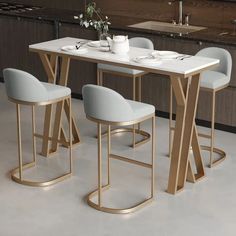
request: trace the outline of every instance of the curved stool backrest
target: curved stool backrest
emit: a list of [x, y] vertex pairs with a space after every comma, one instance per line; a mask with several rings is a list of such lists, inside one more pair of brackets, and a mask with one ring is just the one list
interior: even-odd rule
[[86, 115], [92, 118], [105, 121], [114, 122], [118, 122], [131, 121], [133, 118], [133, 111], [131, 107], [125, 99], [118, 93], [108, 88], [91, 84], [83, 86], [82, 92], [84, 101], [84, 107]]
[[222, 48], [214, 47], [209, 47], [201, 50], [195, 55], [198, 56], [213, 58], [221, 60], [220, 61], [219, 65], [215, 68], [212, 70], [225, 74], [228, 78], [230, 82], [231, 73], [232, 69], [232, 58], [229, 52], [226, 50]]
[[135, 37], [130, 39], [129, 40], [130, 46], [133, 47], [143, 48], [153, 50], [154, 48], [154, 46], [151, 40], [147, 38], [141, 37]]
[[6, 87], [6, 91], [9, 98], [12, 98], [21, 101], [34, 102], [38, 102], [42, 101], [47, 100], [47, 92], [45, 88], [37, 78], [36, 78], [32, 75], [26, 72], [20, 70], [9, 68], [3, 70], [3, 74]]

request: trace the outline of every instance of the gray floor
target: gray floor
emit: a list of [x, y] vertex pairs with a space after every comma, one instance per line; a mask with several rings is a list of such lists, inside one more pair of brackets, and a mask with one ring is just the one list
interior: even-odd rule
[[[227, 160], [219, 166], [213, 169], [206, 168], [206, 178], [197, 184], [187, 183], [184, 191], [174, 196], [170, 195], [165, 192], [167, 186], [169, 166], [169, 160], [166, 156], [168, 149], [168, 120], [157, 117], [156, 192], [155, 202], [143, 209], [130, 215], [115, 215], [99, 212], [88, 206], [85, 201], [85, 195], [96, 188], [97, 164], [96, 153], [96, 140], [94, 136], [96, 132], [96, 128], [94, 124], [86, 120], [83, 111], [82, 102], [78, 100], [73, 100], [73, 107], [82, 137], [82, 143], [74, 149], [74, 173], [73, 177], [52, 187], [42, 188], [25, 187], [10, 180], [9, 171], [17, 166], [16, 125], [15, 106], [7, 101], [2, 84], [0, 84], [0, 168], [0, 235], [34, 236], [51, 235], [63, 236], [94, 235], [158, 235], [162, 236], [179, 235], [236, 236], [236, 180], [235, 176], [236, 164], [236, 135], [220, 131], [216, 132], [217, 144], [227, 152]], [[112, 165], [112, 189], [104, 195], [104, 201], [108, 206], [119, 207], [126, 207], [144, 198], [149, 192], [149, 182], [150, 174], [148, 170], [113, 160]], [[68, 168], [66, 150], [62, 147], [59, 154], [49, 159], [38, 156], [38, 168], [26, 172], [25, 176], [40, 179], [47, 176], [53, 176], [64, 171]], [[113, 138], [113, 149], [115, 153], [131, 156], [139, 160], [150, 160], [150, 143], [134, 150], [128, 147], [131, 140], [129, 135]], [[30, 159], [30, 110], [24, 106], [22, 113], [23, 141], [26, 161]], [[39, 133], [42, 127], [42, 121], [43, 109], [37, 109], [38, 123], [37, 128]], [[145, 130], [150, 130], [150, 123], [146, 122], [142, 125]], [[104, 149], [104, 170], [106, 170], [105, 151]], [[205, 165], [208, 161], [207, 154], [204, 154]], [[39, 139], [37, 143], [39, 153], [41, 143]]]

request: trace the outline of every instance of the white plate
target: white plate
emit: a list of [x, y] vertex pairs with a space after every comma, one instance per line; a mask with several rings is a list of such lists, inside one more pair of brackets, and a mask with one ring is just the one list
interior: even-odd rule
[[87, 52], [88, 51], [87, 48], [82, 47], [81, 46], [78, 50], [75, 45], [67, 45], [60, 48], [62, 49], [60, 50], [64, 51], [78, 54], [82, 54]]
[[162, 62], [159, 58], [155, 58], [150, 56], [138, 56], [140, 57], [133, 58], [133, 61], [137, 63], [143, 64], [147, 64], [151, 65], [149, 64], [158, 65], [162, 63]]
[[100, 47], [100, 41], [91, 41], [87, 43], [88, 46], [98, 48]]
[[156, 58], [165, 59], [173, 59], [177, 58], [180, 54], [176, 52], [172, 51], [155, 51], [151, 53], [152, 56]]

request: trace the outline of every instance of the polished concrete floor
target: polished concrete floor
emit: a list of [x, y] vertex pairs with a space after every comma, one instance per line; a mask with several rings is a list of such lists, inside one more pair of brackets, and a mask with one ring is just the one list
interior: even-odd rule
[[[156, 118], [157, 130], [156, 181], [155, 202], [135, 213], [127, 215], [115, 215], [99, 212], [88, 206], [85, 200], [86, 194], [95, 189], [97, 184], [97, 155], [95, 134], [96, 126], [85, 118], [81, 101], [73, 99], [73, 107], [81, 134], [82, 143], [74, 148], [74, 172], [73, 177], [52, 187], [38, 188], [24, 186], [11, 181], [9, 171], [17, 166], [16, 119], [15, 106], [7, 101], [4, 91], [3, 84], [0, 84], [0, 180], [0, 236], [49, 236], [53, 235], [62, 236], [93, 236], [145, 235], [176, 236], [223, 236], [236, 236], [236, 135], [216, 130], [216, 144], [227, 152], [227, 160], [213, 169], [206, 168], [206, 178], [196, 184], [187, 183], [184, 191], [174, 196], [165, 193], [168, 181], [169, 161], [167, 157], [168, 147], [168, 119]], [[103, 202], [108, 206], [119, 207], [126, 207], [141, 200], [149, 194], [149, 186], [150, 174], [149, 170], [112, 160], [112, 187], [110, 191], [104, 194]], [[38, 155], [38, 167], [25, 173], [25, 177], [41, 179], [54, 176], [67, 170], [68, 166], [67, 150], [60, 147], [60, 153], [48, 159]], [[131, 136], [112, 137], [114, 153], [130, 156], [139, 160], [150, 161], [150, 142], [134, 150], [128, 146], [131, 141]], [[31, 141], [30, 110], [26, 107], [22, 107], [23, 144], [24, 158], [25, 162], [30, 160]], [[42, 128], [42, 122], [43, 108], [37, 109], [38, 133]], [[105, 149], [106, 145], [104, 138], [104, 147], [103, 170], [106, 171]], [[145, 122], [142, 127], [150, 132], [150, 122]], [[40, 152], [41, 140], [37, 141], [37, 151]], [[204, 153], [204, 163], [208, 164], [208, 155]], [[104, 175], [104, 183], [106, 183], [106, 175]]]

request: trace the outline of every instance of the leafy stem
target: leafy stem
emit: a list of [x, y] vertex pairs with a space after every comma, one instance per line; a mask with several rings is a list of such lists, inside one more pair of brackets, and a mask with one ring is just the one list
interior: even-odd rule
[[[81, 26], [85, 26], [86, 28], [91, 27], [92, 27], [97, 30], [108, 30], [108, 26], [111, 24], [107, 16], [104, 17], [100, 9], [96, 7], [96, 3], [95, 2], [91, 2], [87, 4], [85, 8], [85, 14], [80, 14], [80, 24]], [[94, 16], [95, 14], [95, 18]]]

